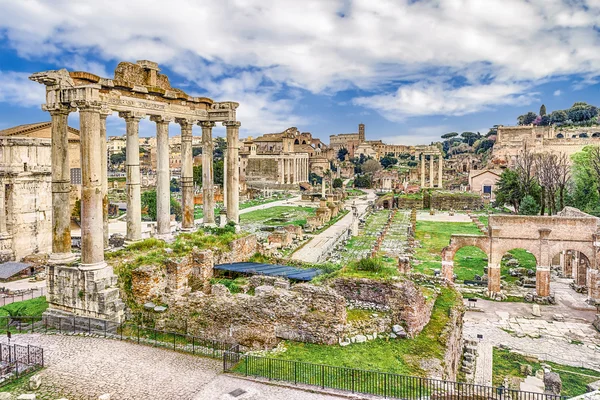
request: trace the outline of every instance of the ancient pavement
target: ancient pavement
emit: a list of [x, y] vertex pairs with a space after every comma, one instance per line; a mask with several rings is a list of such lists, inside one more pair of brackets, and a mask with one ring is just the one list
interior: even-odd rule
[[97, 399], [100, 394], [110, 393], [113, 400], [159, 399], [164, 400], [218, 400], [235, 399], [227, 393], [239, 388], [248, 393], [234, 398], [238, 400], [273, 400], [277, 399], [296, 400], [336, 400], [338, 396], [311, 393], [291, 388], [276, 387], [221, 374], [222, 363], [218, 361], [151, 347], [113, 340], [78, 336], [28, 334], [13, 336], [13, 343], [29, 344], [43, 347], [46, 367], [41, 373], [43, 382], [40, 390], [43, 394], [38, 393], [38, 399], [50, 399], [54, 400], [63, 396], [70, 400]]
[[[336, 242], [337, 238], [344, 232], [348, 230], [351, 226], [353, 216], [351, 211], [323, 232], [317, 235], [299, 250], [292, 254], [292, 259], [309, 263], [317, 263], [321, 259], [323, 254], [331, 249], [332, 244]], [[373, 190], [364, 190], [367, 194], [367, 200], [356, 200], [356, 204], [360, 217], [364, 214], [370, 202], [374, 201], [376, 196]], [[346, 205], [351, 204], [354, 200], [350, 200]]]
[[585, 304], [585, 295], [577, 294], [568, 287], [568, 280], [552, 280], [551, 287], [558, 301], [557, 305], [540, 306], [542, 317], [532, 316], [532, 305], [527, 303], [500, 303], [491, 301], [479, 300], [477, 305], [483, 312], [468, 311], [465, 317], [464, 334], [466, 338], [476, 339], [478, 334], [483, 335], [483, 341], [494, 346], [504, 345], [520, 352], [536, 356], [540, 359], [573, 366], [594, 368], [600, 370], [600, 334], [591, 325], [597, 310]]

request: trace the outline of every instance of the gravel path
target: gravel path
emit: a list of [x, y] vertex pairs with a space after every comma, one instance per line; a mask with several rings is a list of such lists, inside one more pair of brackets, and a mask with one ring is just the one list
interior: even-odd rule
[[[38, 399], [57, 399], [64, 396], [70, 400], [97, 399], [100, 394], [110, 393], [112, 400], [158, 399], [163, 400], [211, 400], [215, 399], [270, 400], [281, 399], [334, 400], [340, 397], [309, 393], [291, 388], [282, 388], [249, 381], [222, 374], [222, 365], [220, 361], [115, 340], [76, 336], [32, 334], [13, 335], [13, 343], [37, 345], [44, 348], [45, 363], [46, 367], [41, 373], [43, 384], [38, 394]], [[227, 393], [236, 389], [243, 389], [246, 393], [238, 397], [233, 397]]]

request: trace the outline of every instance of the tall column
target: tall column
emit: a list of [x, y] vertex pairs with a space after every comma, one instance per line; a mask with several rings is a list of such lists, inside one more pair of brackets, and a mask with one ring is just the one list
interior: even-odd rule
[[429, 187], [433, 188], [434, 186], [434, 158], [433, 154], [431, 155], [430, 156], [430, 161], [429, 180]]
[[443, 165], [443, 161], [441, 153], [438, 157], [438, 188], [442, 189], [442, 183]]
[[223, 206], [226, 210], [227, 204], [227, 178], [228, 180], [227, 171], [227, 158], [228, 160], [227, 147], [223, 152], [223, 159], [224, 163], [223, 170], [223, 184], [222, 188], [223, 194]]
[[203, 225], [215, 225], [214, 206], [214, 194], [213, 171], [213, 152], [212, 129], [215, 125], [215, 122], [205, 121], [198, 123], [202, 128], [202, 169], [203, 173], [202, 178], [203, 202]]
[[192, 129], [194, 121], [183, 119], [178, 119], [177, 121], [181, 127], [181, 157], [182, 161], [181, 176], [182, 200], [182, 211], [183, 215], [182, 222], [182, 230], [186, 231], [190, 231], [194, 230], [194, 202], [193, 179], [193, 166], [192, 143]]
[[5, 187], [4, 183], [0, 181], [0, 236], [6, 235], [7, 233], [6, 215], [5, 200]]
[[222, 122], [226, 129], [228, 156], [226, 168], [227, 168], [227, 184], [228, 188], [227, 195], [227, 217], [228, 221], [232, 221], [236, 224], [239, 224], [239, 162], [238, 155], [239, 151], [238, 146], [238, 142], [240, 122], [235, 121]]
[[104, 243], [102, 179], [101, 128], [100, 107], [89, 103], [79, 106], [80, 116], [80, 137], [82, 184], [81, 211], [81, 269], [92, 270], [104, 268]]
[[119, 116], [125, 119], [126, 123], [126, 177], [127, 199], [127, 212], [126, 221], [127, 225], [126, 240], [130, 242], [141, 240], [141, 197], [139, 147], [139, 122], [145, 115], [133, 112], [120, 112]]
[[426, 158], [425, 154], [421, 153], [421, 188], [425, 188], [425, 166]]
[[110, 109], [102, 109], [100, 113], [101, 122], [100, 129], [101, 163], [102, 161], [101, 170], [102, 177], [103, 213], [103, 227], [104, 235], [103, 237], [105, 249], [109, 247], [109, 236], [108, 213], [109, 202], [108, 195], [108, 175], [107, 171], [108, 165], [107, 140], [106, 123], [107, 117], [113, 113]]
[[169, 124], [173, 119], [162, 116], [152, 116], [150, 119], [156, 123], [157, 143], [157, 174], [156, 191], [157, 197], [156, 201], [157, 211], [157, 238], [167, 240], [172, 239], [170, 223], [171, 219], [170, 200], [170, 179], [169, 156]]
[[[69, 263], [75, 260], [75, 256], [71, 251], [71, 233], [70, 229], [71, 211], [69, 197], [71, 185], [68, 146], [68, 115], [71, 109], [67, 107], [62, 107], [54, 110], [49, 110], [51, 117], [51, 147], [52, 201], [52, 253], [49, 258], [49, 262], [55, 264], [64, 264]], [[2, 232], [6, 232], [6, 223], [5, 218], [1, 218], [4, 222], [4, 228]], [[1, 205], [4, 209], [4, 198]]]

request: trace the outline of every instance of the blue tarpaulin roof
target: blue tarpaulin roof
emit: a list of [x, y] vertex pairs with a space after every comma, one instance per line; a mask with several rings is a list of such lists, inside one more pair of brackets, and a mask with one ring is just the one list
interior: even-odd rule
[[304, 269], [281, 265], [247, 262], [238, 262], [240, 263], [222, 264], [214, 266], [214, 269], [219, 270], [250, 274], [274, 276], [278, 276], [296, 280], [309, 281], [322, 272], [318, 269]]

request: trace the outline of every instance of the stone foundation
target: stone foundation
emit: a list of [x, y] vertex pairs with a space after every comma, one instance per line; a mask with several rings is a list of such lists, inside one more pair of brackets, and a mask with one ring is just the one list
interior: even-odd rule
[[81, 270], [76, 267], [53, 265], [48, 265], [46, 269], [47, 275], [47, 299], [50, 306], [44, 315], [49, 316], [62, 316], [66, 314], [107, 320], [117, 322], [121, 321], [125, 307], [120, 298], [119, 290], [116, 285], [118, 280], [111, 267], [106, 267], [96, 270]]

